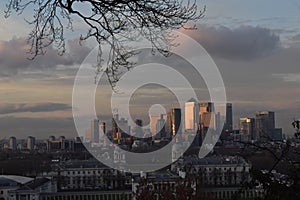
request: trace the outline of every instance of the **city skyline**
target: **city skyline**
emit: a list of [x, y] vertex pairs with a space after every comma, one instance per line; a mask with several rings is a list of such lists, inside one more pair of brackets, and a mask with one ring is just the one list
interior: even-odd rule
[[[290, 125], [294, 118], [299, 118], [299, 110], [300, 106], [299, 77], [298, 55], [300, 50], [299, 9], [299, 2], [292, 0], [283, 2], [278, 0], [274, 1], [267, 0], [262, 2], [257, 0], [249, 2], [243, 2], [235, 0], [230, 0], [225, 4], [221, 0], [205, 1], [199, 1], [199, 8], [206, 4], [207, 9], [205, 16], [197, 25], [198, 30], [193, 32], [185, 31], [205, 48], [215, 61], [223, 77], [226, 88], [228, 100], [234, 104], [233, 114], [234, 122], [234, 129], [238, 128], [239, 118], [248, 117], [254, 117], [253, 113], [260, 110], [270, 110], [276, 112], [276, 123], [283, 128], [284, 133], [292, 135], [294, 131]], [[26, 38], [30, 29], [23, 17], [13, 16], [11, 18], [5, 19], [1, 11], [0, 49], [0, 89], [1, 93], [0, 112], [0, 135], [2, 139], [9, 135], [32, 135], [41, 138], [55, 133], [72, 136], [77, 136], [72, 117], [72, 88], [75, 75], [80, 64], [93, 47], [92, 41], [79, 46], [78, 41], [78, 33], [83, 29], [78, 22], [74, 22], [78, 30], [67, 34], [67, 56], [58, 56], [54, 48], [50, 47], [45, 56], [39, 57], [34, 61], [28, 61], [26, 51]], [[108, 83], [104, 81], [102, 96], [97, 97], [96, 106], [97, 113], [107, 119], [110, 118], [111, 110], [104, 108], [103, 102], [108, 101], [111, 94], [111, 89]], [[160, 98], [158, 103], [164, 104], [170, 100], [164, 88], [156, 91], [144, 91], [145, 101], [141, 106], [145, 107], [149, 101], [153, 104], [155, 96]], [[144, 110], [136, 106], [134, 118], [144, 118], [148, 116]], [[200, 80], [200, 97], [205, 100], [209, 100], [206, 89]], [[1, 8], [5, 8], [5, 2], [0, 2]], [[25, 18], [31, 14], [25, 12]], [[139, 90], [143, 94], [145, 87]], [[269, 9], [272, 4], [272, 13]], [[231, 8], [236, 8], [235, 12]], [[174, 65], [178, 61], [174, 60]]]
[[[277, 128], [277, 124], [275, 122], [275, 112], [271, 111], [257, 111], [251, 116], [239, 118], [239, 126], [235, 129], [232, 128], [232, 115], [231, 115], [233, 106], [232, 103], [226, 103], [225, 108], [226, 117], [215, 112], [214, 102], [205, 102], [201, 101], [197, 103], [195, 99], [191, 99], [185, 103], [185, 109], [175, 108], [171, 108], [167, 114], [161, 113], [148, 116], [150, 120], [148, 125], [141, 119], [134, 119], [135, 123], [134, 127], [129, 126], [128, 120], [117, 113], [108, 120], [99, 119], [92, 119], [90, 122], [90, 127], [86, 129], [84, 135], [79, 135], [85, 142], [98, 143], [104, 142], [104, 135], [111, 139], [115, 140], [124, 136], [116, 135], [125, 133], [126, 137], [131, 136], [144, 137], [155, 136], [156, 139], [160, 139], [164, 137], [171, 138], [178, 132], [195, 133], [201, 129], [209, 128], [218, 131], [223, 131], [218, 134], [223, 134], [234, 135], [238, 133], [241, 137], [241, 141], [256, 141], [262, 138], [280, 140], [290, 136], [284, 133], [281, 128]], [[193, 127], [197, 127], [195, 129], [191, 129], [190, 122], [186, 123], [186, 119], [194, 119], [198, 119], [198, 120]], [[58, 133], [51, 136], [65, 137]], [[9, 140], [12, 138], [16, 138], [15, 135], [9, 135]], [[223, 124], [220, 124], [220, 117], [224, 119]], [[27, 140], [30, 138], [36, 138], [28, 134]], [[106, 135], [109, 131], [113, 136]], [[146, 133], [150, 133], [152, 135], [145, 136]], [[184, 116], [181, 122], [181, 115], [184, 114]], [[112, 121], [112, 124], [111, 124], [107, 121]], [[79, 136], [75, 136], [76, 139]], [[25, 139], [21, 137], [20, 139]]]

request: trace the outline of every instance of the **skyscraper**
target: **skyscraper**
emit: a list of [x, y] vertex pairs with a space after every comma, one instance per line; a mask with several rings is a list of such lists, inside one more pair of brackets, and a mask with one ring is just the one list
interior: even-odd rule
[[157, 134], [156, 129], [157, 120], [159, 120], [161, 116], [162, 115], [150, 115], [150, 131], [152, 135], [153, 135]]
[[199, 123], [199, 103], [194, 99], [192, 99], [185, 103], [185, 129], [188, 130], [196, 131]]
[[216, 129], [216, 118], [214, 110], [214, 103], [212, 102], [200, 102], [200, 113], [199, 111], [200, 117], [200, 123], [203, 128], [209, 128]]
[[168, 114], [167, 120], [168, 126], [168, 134], [170, 134], [169, 137], [174, 137], [178, 131], [182, 131], [180, 130], [181, 126], [181, 109], [179, 108], [172, 108]]
[[209, 138], [206, 137], [209, 130], [211, 131], [215, 131], [217, 129], [216, 124], [217, 126], [217, 121], [213, 102], [200, 102], [200, 110], [199, 114], [200, 124], [200, 128], [199, 133], [202, 139], [202, 141], [205, 137], [208, 142], [213, 142], [214, 138], [218, 138], [212, 135], [211, 134]]
[[239, 127], [240, 133], [242, 137], [242, 140], [246, 142], [250, 140], [256, 140], [255, 127], [255, 119], [253, 118], [240, 118]]
[[100, 121], [99, 131], [100, 139], [99, 137], [99, 142], [105, 145], [106, 145], [105, 139], [106, 135], [106, 123], [102, 121], [101, 123]]
[[200, 116], [201, 114], [201, 113], [208, 112], [214, 112], [214, 103], [212, 102], [200, 102]]
[[263, 141], [271, 139], [273, 139], [273, 134], [275, 127], [275, 116], [274, 112], [266, 111], [259, 111], [261, 112], [256, 112], [255, 117], [255, 124], [256, 138], [259, 140], [263, 140]]
[[[161, 126], [160, 126], [162, 122], [164, 121], [164, 128], [163, 128], [166, 133], [167, 125], [167, 115], [165, 114], [160, 114], [158, 115], [150, 115], [150, 131], [152, 135], [153, 136], [157, 134], [157, 137], [160, 137], [159, 133], [160, 134], [159, 130], [161, 130]], [[162, 120], [163, 118], [163, 121]], [[157, 127], [158, 126], [160, 127]]]
[[227, 103], [226, 106], [226, 111], [225, 122], [223, 130], [225, 130], [227, 132], [232, 132], [233, 128], [233, 120], [232, 107], [232, 103]]
[[9, 149], [10, 149], [14, 151], [16, 151], [17, 148], [17, 144], [16, 137], [10, 137], [9, 140]]
[[106, 123], [105, 122], [101, 122], [100, 125], [100, 133], [104, 135], [106, 134]]
[[216, 129], [218, 132], [222, 131], [223, 127], [224, 124], [221, 123], [222, 119], [222, 117], [220, 113], [221, 112], [219, 112], [215, 114], [215, 119]]
[[282, 128], [275, 128], [273, 132], [273, 139], [277, 141], [282, 141], [283, 139], [283, 137]]
[[161, 114], [159, 119], [157, 120], [156, 127], [156, 131], [157, 135], [156, 133], [157, 138], [161, 138], [166, 136], [165, 131], [165, 126], [166, 120], [165, 122], [164, 116], [165, 115]]
[[93, 119], [95, 120], [91, 120], [91, 129], [90, 127], [91, 133], [91, 141], [95, 143], [99, 143], [99, 120], [97, 119]]
[[205, 112], [200, 115], [201, 123], [202, 127], [206, 128], [215, 129], [216, 129], [216, 114], [213, 112]]
[[121, 117], [120, 119], [118, 114], [115, 114], [113, 118], [112, 119], [112, 135], [108, 135], [108, 137], [109, 137], [116, 141], [120, 141], [121, 138], [124, 138], [129, 136], [131, 132], [131, 128], [128, 124], [128, 122], [125, 118]]
[[116, 113], [112, 119], [112, 135], [110, 136], [113, 140], [117, 140], [118, 136], [118, 130], [119, 132], [118, 128], [119, 129], [118, 127], [119, 115], [117, 114]]
[[136, 125], [134, 129], [135, 133], [136, 136], [139, 137], [143, 137], [144, 133], [143, 132], [143, 128], [142, 130], [143, 123], [141, 119], [136, 119], [135, 122]]
[[26, 145], [28, 150], [33, 150], [35, 145], [35, 137], [29, 136], [27, 138]]

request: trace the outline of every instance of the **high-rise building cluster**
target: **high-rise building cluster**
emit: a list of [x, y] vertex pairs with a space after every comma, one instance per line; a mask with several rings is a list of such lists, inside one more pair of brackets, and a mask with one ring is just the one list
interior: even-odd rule
[[[150, 120], [150, 130], [143, 129], [143, 121], [140, 119], [135, 119], [135, 125], [132, 127], [128, 125], [128, 121], [117, 114], [116, 113], [112, 119], [111, 130], [107, 130], [106, 122], [95, 120], [91, 120], [90, 128], [87, 131], [85, 138], [85, 142], [98, 143], [103, 143], [103, 136], [104, 134], [112, 141], [119, 144], [125, 144], [132, 145], [136, 139], [150, 144], [153, 140], [172, 140], [177, 133], [185, 133], [196, 134], [194, 142], [198, 145], [202, 144], [204, 137], [209, 144], [217, 142], [221, 135], [221, 139], [227, 139], [231, 136], [233, 136], [235, 141], [240, 141], [247, 142], [251, 141], [278, 140], [283, 140], [282, 128], [275, 128], [275, 112], [265, 111], [256, 112], [254, 117], [246, 117], [240, 118], [238, 131], [233, 129], [233, 108], [232, 103], [226, 103], [222, 108], [216, 109], [214, 102], [199, 102], [192, 98], [185, 103], [184, 109], [178, 108], [171, 108], [168, 112], [149, 116]], [[226, 109], [221, 113], [216, 110]], [[210, 134], [210, 137], [206, 137], [209, 130]], [[138, 143], [134, 144], [136, 146]]]
[[[161, 115], [160, 119], [156, 116], [150, 116], [151, 132], [154, 135], [161, 132], [162, 128], [163, 128], [161, 124], [163, 118], [166, 123], [163, 132], [166, 132], [166, 135], [170, 137], [174, 136], [178, 132], [186, 132], [195, 133], [200, 131], [204, 132], [210, 129], [215, 130], [213, 131], [221, 130], [227, 126], [227, 131], [232, 131], [232, 104], [227, 102], [226, 107], [226, 113], [229, 115], [221, 116], [220, 113], [215, 112], [214, 102], [198, 102], [194, 99], [190, 99], [189, 101], [185, 103], [185, 107], [183, 111], [179, 108], [172, 108], [167, 115]], [[225, 119], [225, 125], [220, 123], [222, 116]]]
[[[201, 138], [203, 138], [208, 130], [212, 130], [214, 133], [223, 131], [232, 132], [232, 103], [226, 103], [226, 116], [223, 116], [219, 113], [215, 112], [215, 106], [213, 102], [198, 102], [194, 99], [190, 99], [185, 105], [184, 109], [178, 108], [171, 108], [168, 112], [149, 116], [150, 122], [149, 130], [143, 129], [143, 121], [140, 119], [134, 119], [135, 124], [133, 127], [129, 126], [127, 119], [120, 118], [119, 114], [114, 114], [111, 123], [111, 129], [107, 130], [106, 122], [100, 121], [96, 119], [91, 120], [90, 124], [90, 128], [86, 130], [85, 138], [85, 142], [90, 142], [95, 145], [104, 142], [102, 136], [105, 134], [109, 139], [115, 143], [119, 143], [133, 145], [134, 141], [138, 139], [143, 142], [150, 143], [154, 140], [170, 140], [174, 138], [177, 133], [186, 133], [202, 135], [197, 138], [197, 144], [201, 144]], [[220, 122], [225, 120], [225, 124]]]
[[35, 149], [36, 149], [36, 141], [35, 137], [31, 136], [28, 136], [26, 140], [26, 142], [22, 143], [23, 142], [18, 142], [17, 138], [13, 136], [12, 136], [8, 139], [8, 143], [4, 145], [4, 148], [9, 149], [13, 151], [24, 149], [31, 151]]
[[249, 118], [240, 118], [239, 127], [239, 133], [242, 141], [258, 141], [262, 142], [267, 141], [279, 141], [283, 140], [283, 136], [282, 129], [280, 128], [276, 128], [275, 125], [275, 113], [271, 111], [259, 111], [255, 113], [255, 117]]

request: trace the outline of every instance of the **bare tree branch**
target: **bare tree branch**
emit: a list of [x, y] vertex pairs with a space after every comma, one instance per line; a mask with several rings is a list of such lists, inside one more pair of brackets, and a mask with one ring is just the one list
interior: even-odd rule
[[[22, 14], [26, 8], [33, 9], [33, 19], [27, 21], [33, 28], [28, 38], [28, 42], [31, 47], [29, 50], [31, 60], [40, 55], [44, 55], [47, 47], [53, 44], [58, 49], [60, 55], [64, 53], [66, 49], [65, 38], [65, 29], [72, 29], [72, 21], [73, 17], [79, 18], [88, 28], [87, 32], [79, 38], [85, 40], [92, 38], [99, 44], [98, 60], [96, 75], [104, 70], [113, 89], [120, 77], [120, 69], [130, 69], [135, 64], [128, 59], [137, 54], [127, 45], [132, 41], [139, 39], [145, 39], [151, 42], [153, 49], [168, 57], [172, 39], [168, 34], [172, 29], [185, 28], [188, 22], [194, 22], [204, 16], [205, 7], [201, 10], [197, 9], [196, 0], [179, 1], [177, 0], [9, 0], [6, 9], [5, 16], [9, 17], [13, 11]], [[108, 62], [103, 64], [103, 48], [106, 44], [110, 49]], [[195, 25], [188, 27], [194, 29]]]

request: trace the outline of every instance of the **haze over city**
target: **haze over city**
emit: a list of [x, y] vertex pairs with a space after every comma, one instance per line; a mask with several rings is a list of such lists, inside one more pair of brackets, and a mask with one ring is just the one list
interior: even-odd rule
[[[221, 0], [206, 1], [208, 0], [198, 1], [200, 7], [206, 5], [205, 17], [199, 21], [195, 31], [183, 31], [199, 42], [208, 52], [214, 60], [222, 75], [226, 89], [228, 101], [233, 104], [234, 128], [238, 128], [238, 121], [240, 117], [254, 117], [255, 111], [274, 111], [276, 115], [276, 127], [282, 127], [285, 134], [292, 135], [294, 131], [290, 125], [294, 118], [299, 118], [300, 98], [299, 84], [300, 80], [299, 66], [300, 36], [299, 24], [300, 20], [300, 3], [295, 0], [282, 1], [276, 0], [256, 1], [246, 1], [228, 0], [225, 5]], [[78, 43], [78, 36], [85, 27], [75, 21], [76, 31], [67, 33], [67, 54], [63, 56], [58, 56], [55, 48], [49, 47], [45, 56], [37, 57], [34, 61], [28, 60], [26, 38], [31, 29], [21, 16], [15, 16], [5, 19], [2, 10], [0, 25], [0, 87], [1, 94], [0, 109], [0, 136], [4, 138], [13, 135], [20, 138], [32, 135], [38, 138], [44, 138], [50, 135], [64, 135], [70, 137], [76, 136], [72, 114], [72, 89], [75, 75], [79, 66], [94, 46], [91, 42], [84, 43], [82, 47]], [[133, 118], [141, 118], [147, 120], [148, 113], [144, 105], [161, 103], [165, 105], [168, 101], [170, 107], [177, 104], [175, 100], [165, 88], [157, 87], [153, 90], [150, 86], [141, 88], [136, 91], [136, 99], [132, 101], [138, 106], [132, 108]], [[106, 121], [111, 119], [111, 110], [103, 107], [104, 102], [110, 102], [111, 86], [104, 80], [100, 96], [96, 97], [97, 114]], [[199, 100], [208, 101], [206, 86], [199, 79], [199, 92]], [[1, 8], [5, 7], [4, 2], [0, 2]], [[29, 17], [30, 13], [24, 15]]]

